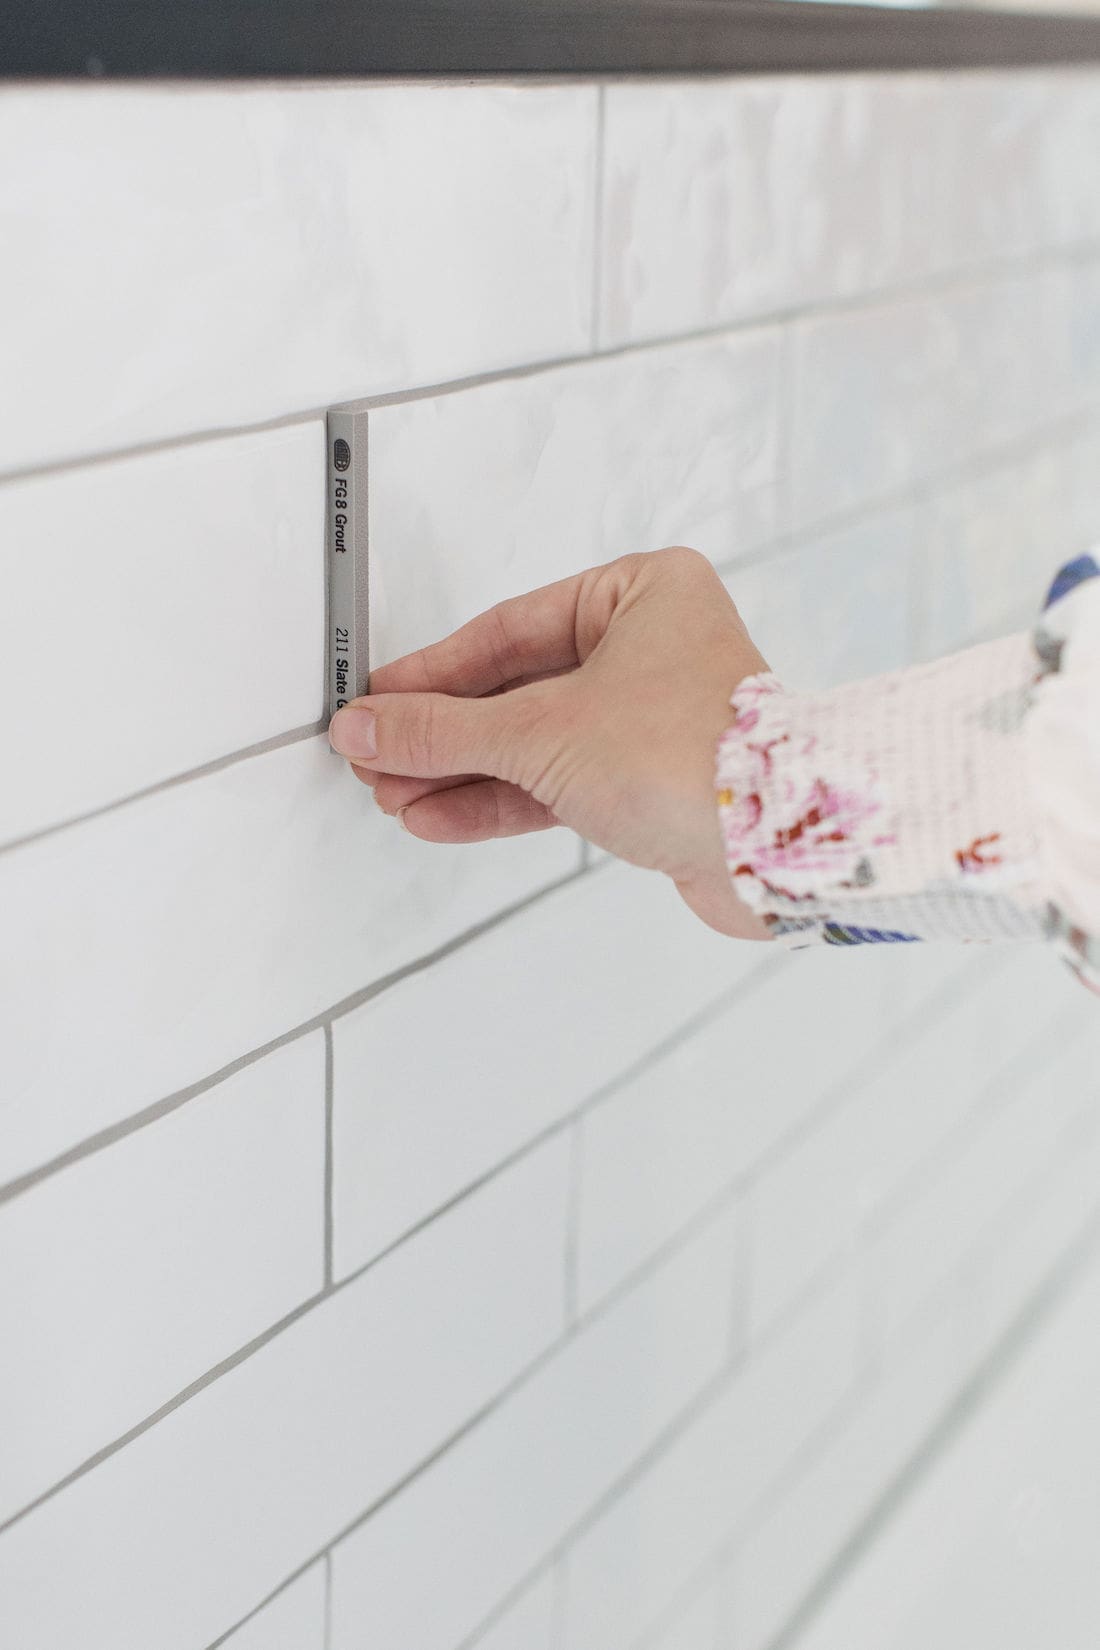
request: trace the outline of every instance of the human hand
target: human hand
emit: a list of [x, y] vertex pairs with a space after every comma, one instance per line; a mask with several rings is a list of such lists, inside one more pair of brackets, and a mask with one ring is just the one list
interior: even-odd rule
[[735, 895], [723, 854], [714, 788], [716, 743], [730, 719], [729, 695], [744, 676], [768, 669], [715, 570], [699, 551], [677, 547], [622, 557], [492, 607], [444, 639], [371, 671], [369, 693], [335, 713], [329, 738], [388, 814], [399, 814], [406, 829], [427, 842], [470, 842], [564, 825], [621, 858], [669, 875], [689, 907], [714, 929], [736, 937], [767, 939], [767, 929]]

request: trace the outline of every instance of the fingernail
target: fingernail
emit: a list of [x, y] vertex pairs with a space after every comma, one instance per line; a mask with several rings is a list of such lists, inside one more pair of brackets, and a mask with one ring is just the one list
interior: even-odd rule
[[405, 804], [398, 808], [396, 812], [395, 817], [404, 830], [412, 834], [409, 830], [404, 818], [407, 808], [411, 804]]
[[339, 754], [352, 760], [374, 758], [377, 754], [377, 748], [375, 731], [376, 718], [373, 712], [363, 707], [349, 705], [338, 710], [332, 720], [329, 731], [330, 743]]

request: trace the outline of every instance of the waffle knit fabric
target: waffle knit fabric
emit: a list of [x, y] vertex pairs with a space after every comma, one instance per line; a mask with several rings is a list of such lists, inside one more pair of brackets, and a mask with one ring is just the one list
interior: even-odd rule
[[1086, 555], [1061, 568], [1033, 628], [926, 663], [812, 693], [790, 693], [772, 671], [743, 678], [731, 696], [732, 720], [717, 744], [715, 788], [726, 861], [738, 895], [788, 948], [869, 943], [1050, 941], [1084, 985], [1100, 994], [1100, 564]]

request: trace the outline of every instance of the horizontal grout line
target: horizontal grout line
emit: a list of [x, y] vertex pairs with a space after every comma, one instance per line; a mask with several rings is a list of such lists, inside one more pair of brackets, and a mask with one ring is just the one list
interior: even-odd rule
[[[1100, 407], [1071, 413], [957, 465], [908, 481], [902, 486], [834, 514], [814, 518], [806, 524], [776, 534], [748, 552], [730, 555], [714, 565], [725, 580], [742, 571], [765, 566], [777, 556], [799, 550], [822, 538], [857, 529], [898, 508], [929, 506], [942, 490], [987, 477], [1100, 426]], [[328, 723], [324, 718], [240, 749], [33, 832], [0, 843], [0, 855], [24, 849], [160, 793], [209, 776], [243, 761], [325, 733]], [[582, 841], [582, 858], [587, 862], [592, 857]]]
[[[694, 1229], [679, 1233], [657, 1253], [640, 1277], [631, 1277], [593, 1307], [544, 1350], [490, 1400], [468, 1417], [456, 1431], [371, 1503], [301, 1565], [247, 1615], [235, 1623], [205, 1649], [214, 1650], [322, 1556], [334, 1550], [438, 1462], [561, 1355], [611, 1307], [672, 1258], [698, 1234]], [[715, 1375], [698, 1390], [682, 1409], [611, 1486], [555, 1544], [555, 1554], [603, 1505], [616, 1498], [617, 1487], [629, 1483], [645, 1466], [706, 1404], [741, 1367], [742, 1359], [732, 1363], [725, 1361]], [[545, 1557], [524, 1579], [524, 1586], [547, 1566]]]
[[839, 511], [814, 517], [804, 524], [782, 530], [748, 552], [730, 554], [714, 564], [722, 578], [767, 565], [778, 556], [803, 549], [821, 539], [861, 528], [892, 512], [908, 507], [919, 509], [933, 506], [940, 496], [971, 481], [987, 479], [1093, 432], [1100, 433], [1100, 398], [1095, 406], [1063, 415], [1020, 436], [950, 466], [907, 480], [904, 484]]
[[216, 1070], [87, 1138], [46, 1162], [0, 1186], [0, 1206], [68, 1166], [102, 1150], [179, 1109], [183, 1105], [284, 1046], [325, 1027], [329, 1023], [348, 1014], [401, 981], [427, 969], [547, 897], [593, 873], [579, 868], [570, 872], [490, 916], [434, 949], [381, 977], [260, 1046], [241, 1055]]
[[981, 1405], [1025, 1353], [1058, 1310], [1068, 1301], [1100, 1249], [1100, 1219], [1094, 1217], [1081, 1236], [1069, 1246], [1036, 1290], [1029, 1295], [1007, 1329], [995, 1342], [901, 1471], [892, 1478], [867, 1515], [857, 1523], [854, 1532], [779, 1632], [763, 1650], [795, 1650], [797, 1636], [902, 1506], [962, 1436]]
[[755, 332], [792, 327], [804, 321], [879, 309], [889, 304], [905, 304], [960, 291], [997, 285], [1023, 276], [1091, 264], [1100, 259], [1100, 241], [1090, 240], [1043, 248], [935, 272], [917, 281], [868, 288], [858, 292], [731, 317], [708, 325], [611, 346], [538, 359], [401, 390], [382, 391], [359, 397], [334, 397], [314, 407], [232, 425], [219, 426], [1, 471], [0, 486], [194, 445], [259, 434], [323, 419], [333, 407], [365, 410], [435, 398], [560, 370]]
[[[897, 1506], [896, 1486], [918, 1479], [934, 1465], [962, 1423], [1006, 1373], [1020, 1353], [1032, 1342], [1061, 1298], [1070, 1290], [1100, 1242], [1100, 1217], [1094, 1217], [1084, 1234], [1073, 1240], [1035, 1289], [1023, 1298], [1008, 1330], [994, 1342], [970, 1376], [962, 1378], [958, 1392], [919, 1442], [907, 1464], [888, 1483], [873, 1512], [857, 1522], [854, 1534], [775, 1638], [762, 1650], [796, 1650], [789, 1634], [802, 1629], [824, 1595], [879, 1530]], [[890, 1380], [878, 1370], [852, 1388], [825, 1428], [818, 1430], [730, 1535], [711, 1551], [676, 1595], [677, 1608], [683, 1608], [697, 1592], [726, 1573], [736, 1559], [753, 1520], [766, 1519], [781, 1508], [784, 1499], [823, 1457], [837, 1437], [858, 1415], [862, 1404]], [[629, 1650], [648, 1650], [653, 1638], [675, 1618], [671, 1603], [664, 1617], [649, 1625]]]
[[0, 843], [0, 855], [26, 848], [161, 793], [209, 776], [261, 755], [299, 743], [324, 733], [328, 725], [327, 720], [318, 720], [215, 758], [206, 763], [171, 776], [131, 793], [28, 834]]

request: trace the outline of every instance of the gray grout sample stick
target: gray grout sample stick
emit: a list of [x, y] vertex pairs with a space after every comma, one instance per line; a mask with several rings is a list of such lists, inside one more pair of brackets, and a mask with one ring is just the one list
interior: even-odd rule
[[368, 692], [368, 597], [367, 409], [335, 408], [327, 415], [327, 534], [326, 557], [328, 594], [326, 650], [329, 716], [351, 699]]

